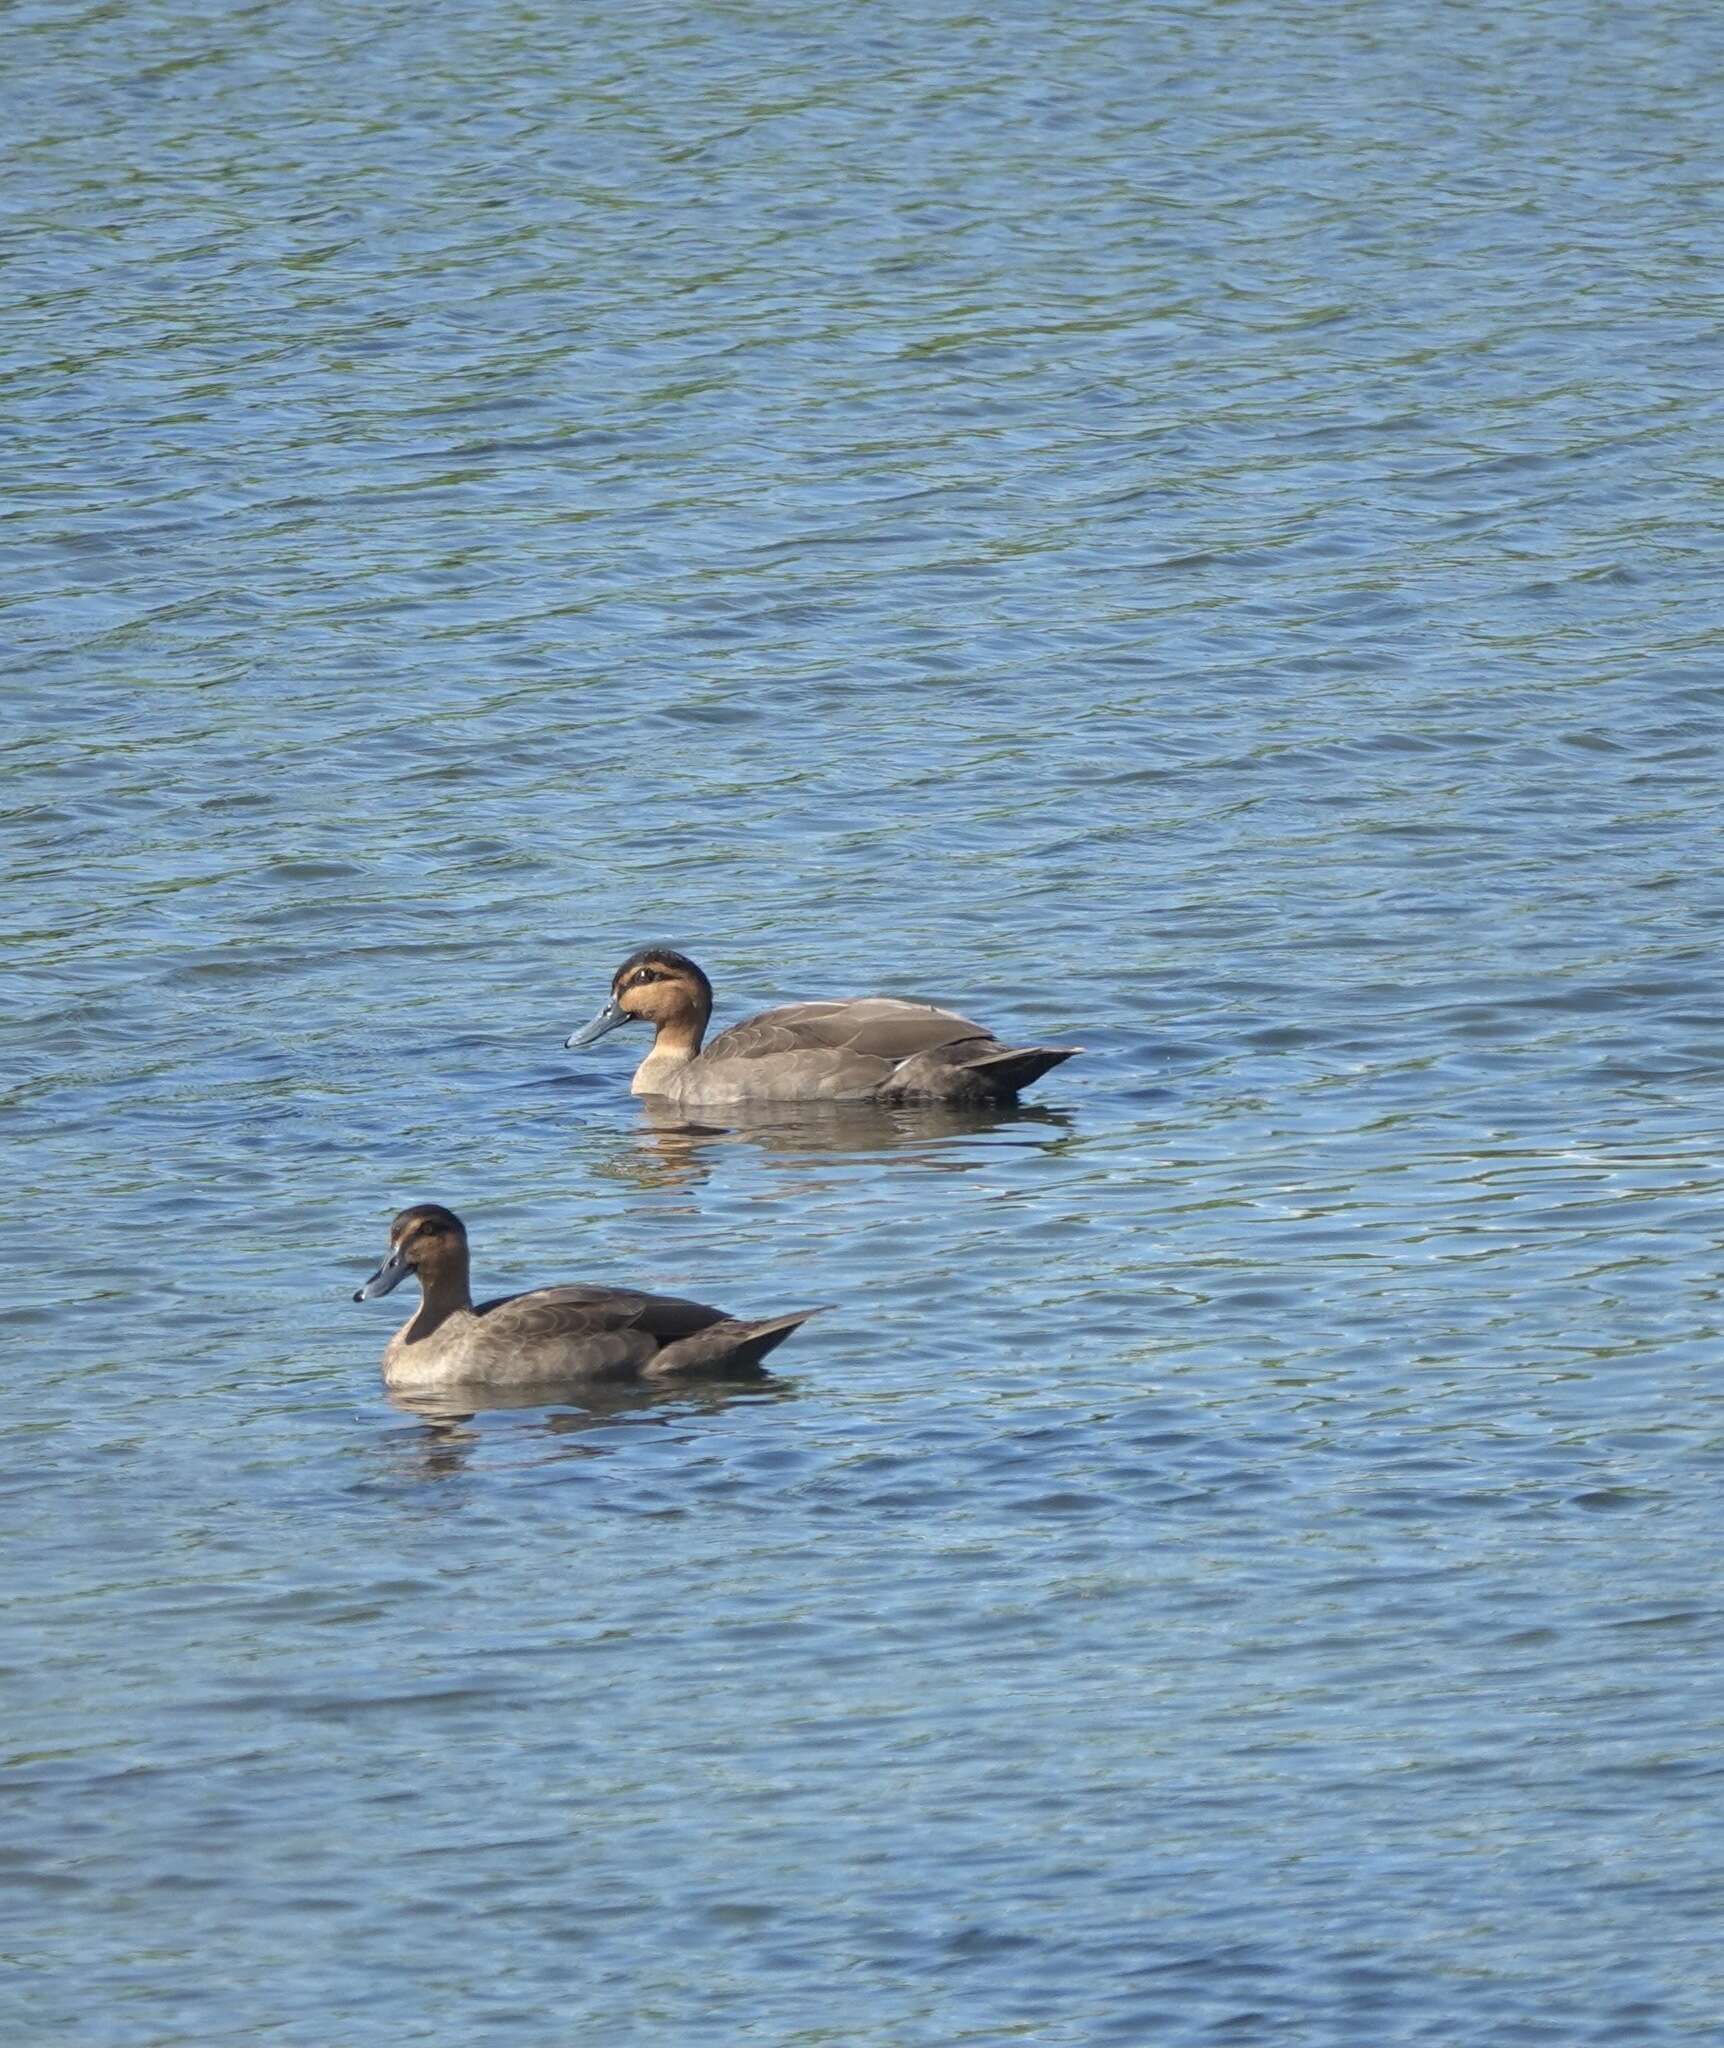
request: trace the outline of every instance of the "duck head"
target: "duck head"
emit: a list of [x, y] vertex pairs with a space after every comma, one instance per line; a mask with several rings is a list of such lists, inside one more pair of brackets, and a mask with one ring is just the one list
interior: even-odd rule
[[355, 1292], [354, 1301], [364, 1301], [388, 1294], [411, 1272], [419, 1279], [423, 1295], [428, 1299], [451, 1286], [465, 1290], [468, 1266], [468, 1247], [465, 1226], [453, 1212], [439, 1204], [428, 1203], [411, 1206], [398, 1214], [390, 1227], [390, 1252], [374, 1274]]
[[567, 1048], [582, 1049], [613, 1030], [637, 1020], [653, 1023], [656, 1041], [689, 1042], [690, 1050], [697, 1049], [711, 1014], [713, 991], [707, 976], [693, 960], [671, 948], [645, 947], [631, 955], [613, 975], [610, 999], [596, 1017], [566, 1040]]

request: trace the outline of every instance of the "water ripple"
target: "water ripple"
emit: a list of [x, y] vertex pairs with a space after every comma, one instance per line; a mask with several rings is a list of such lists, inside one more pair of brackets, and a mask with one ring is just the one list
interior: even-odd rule
[[[0, 1433], [12, 1846], [0, 1852], [7, 2039], [118, 2048], [491, 2039], [978, 2043], [1678, 2043], [1715, 2028], [1717, 1598], [1719, 1072], [1715, 217], [1705, 180], [1724, 30], [1682, 0], [1597, 19], [1564, 0], [1511, 9], [870, 9], [813, 23], [772, 8], [219, 13], [25, 3], [7, 16], [16, 74], [0, 373], [15, 449], [0, 545], [13, 688], [0, 696], [12, 997], [4, 1016], [15, 1400]], [[663, 1120], [625, 1095], [626, 1053], [559, 1051], [632, 944], [661, 936], [698, 952], [730, 1017], [780, 997], [890, 985], [1088, 1049], [1015, 1116]], [[487, 1286], [590, 1274], [755, 1304], [834, 1300], [763, 1389], [460, 1412], [380, 1396], [381, 1326], [347, 1301], [395, 1206], [432, 1195], [470, 1212]]]

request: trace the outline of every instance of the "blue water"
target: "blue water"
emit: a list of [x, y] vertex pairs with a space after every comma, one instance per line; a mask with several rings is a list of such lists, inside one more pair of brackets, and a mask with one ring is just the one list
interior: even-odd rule
[[[1682, 2044], [1720, 2036], [1719, 1089], [1723, 1060], [1717, 126], [1724, 15], [1706, 5], [909, 7], [424, 8], [302, 0], [271, 11], [26, 4], [8, 12], [0, 543], [7, 1074], [0, 2031], [21, 2048], [382, 2048], [586, 2042], [849, 2048]], [[643, 939], [694, 952], [729, 1022], [775, 999], [884, 989], [954, 1002], [1008, 1036], [1085, 1045], [1013, 1115], [667, 1126], [626, 1094], [632, 1040], [560, 1050]], [[830, 1300], [761, 1390], [448, 1415], [392, 1404], [376, 1374], [395, 1305], [352, 1306], [396, 1207], [423, 1198], [461, 1209], [485, 1292], [578, 1277], [675, 1288], [754, 1314]]]

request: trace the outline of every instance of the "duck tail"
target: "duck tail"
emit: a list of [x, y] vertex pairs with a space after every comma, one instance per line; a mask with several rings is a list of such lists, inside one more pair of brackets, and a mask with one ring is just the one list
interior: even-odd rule
[[1011, 1098], [1059, 1064], [1081, 1052], [1084, 1048], [1038, 1046], [998, 1050], [962, 1063], [963, 1072], [974, 1076], [1002, 1098]]
[[769, 1319], [724, 1318], [661, 1349], [648, 1370], [653, 1377], [675, 1377], [703, 1373], [719, 1376], [757, 1370], [766, 1356], [813, 1316], [826, 1311], [828, 1304]]
[[737, 1340], [730, 1354], [735, 1364], [748, 1367], [757, 1366], [774, 1349], [813, 1316], [826, 1311], [832, 1305], [828, 1304], [770, 1319], [747, 1321], [733, 1321], [728, 1325]]

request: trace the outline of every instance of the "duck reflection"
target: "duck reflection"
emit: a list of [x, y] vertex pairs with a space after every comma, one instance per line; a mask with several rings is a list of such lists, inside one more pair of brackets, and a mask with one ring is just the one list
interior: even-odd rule
[[641, 1125], [622, 1149], [594, 1169], [601, 1175], [644, 1188], [696, 1187], [709, 1179], [725, 1147], [744, 1143], [784, 1162], [826, 1163], [845, 1153], [862, 1159], [889, 1156], [935, 1171], [965, 1174], [988, 1163], [993, 1144], [964, 1144], [966, 1140], [991, 1140], [1054, 1149], [1073, 1131], [1070, 1113], [1035, 1106], [969, 1107], [942, 1105], [884, 1107], [865, 1104], [764, 1104], [727, 1106], [721, 1120], [694, 1120], [662, 1099], [644, 1098], [641, 1104]]
[[[688, 1425], [734, 1406], [788, 1401], [798, 1396], [796, 1384], [764, 1373], [734, 1384], [716, 1383], [677, 1387], [573, 1385], [563, 1392], [545, 1388], [448, 1387], [436, 1391], [385, 1389], [385, 1397], [395, 1408], [418, 1418], [423, 1427], [394, 1448], [405, 1454], [406, 1476], [435, 1481], [460, 1475], [480, 1445], [506, 1431], [536, 1444], [542, 1458], [597, 1457], [611, 1454], [606, 1436], [624, 1428]], [[503, 1421], [489, 1420], [507, 1411], [516, 1411]]]

